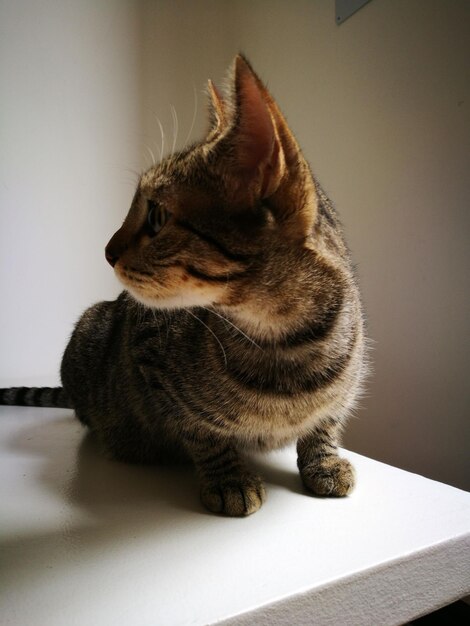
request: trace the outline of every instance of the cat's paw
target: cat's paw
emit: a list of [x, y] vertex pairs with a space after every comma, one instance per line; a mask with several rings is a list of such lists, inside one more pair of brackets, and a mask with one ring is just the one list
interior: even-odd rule
[[355, 475], [354, 468], [348, 460], [335, 456], [331, 456], [301, 468], [301, 475], [304, 485], [311, 491], [317, 495], [324, 496], [342, 497], [350, 494], [354, 487], [355, 481]]
[[257, 511], [261, 506], [265, 499], [265, 490], [261, 480], [257, 475], [248, 474], [246, 475], [229, 475], [220, 477], [217, 481], [212, 481], [202, 484], [201, 489], [201, 499], [204, 506], [212, 512], [234, 517], [247, 516]]

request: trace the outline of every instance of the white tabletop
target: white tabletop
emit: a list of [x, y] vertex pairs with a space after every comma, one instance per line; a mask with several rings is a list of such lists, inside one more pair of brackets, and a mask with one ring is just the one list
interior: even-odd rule
[[200, 506], [196, 480], [190, 469], [146, 468], [115, 463], [103, 457], [69, 410], [0, 407], [0, 520], [1, 544], [0, 623], [20, 626], [147, 626], [198, 625], [218, 623], [356, 626], [399, 624], [470, 593], [470, 494], [346, 451], [357, 470], [358, 488], [347, 499], [323, 499], [306, 495], [301, 485], [292, 448], [255, 459], [255, 464], [266, 480], [267, 501], [260, 511], [245, 519], [230, 519], [211, 515]]

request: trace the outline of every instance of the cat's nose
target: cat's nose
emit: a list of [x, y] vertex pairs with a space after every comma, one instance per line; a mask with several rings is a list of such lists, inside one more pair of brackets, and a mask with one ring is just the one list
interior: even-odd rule
[[105, 255], [106, 259], [113, 268], [128, 248], [129, 236], [122, 226], [113, 236], [110, 240], [106, 246], [105, 251]]
[[105, 254], [106, 259], [111, 266], [114, 267], [119, 258], [119, 257], [112, 254], [107, 250], [106, 249]]

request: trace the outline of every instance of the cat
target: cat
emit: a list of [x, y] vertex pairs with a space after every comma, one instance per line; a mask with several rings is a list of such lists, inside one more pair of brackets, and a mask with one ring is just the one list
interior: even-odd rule
[[245, 464], [244, 451], [276, 449], [296, 440], [300, 476], [308, 491], [323, 496], [347, 496], [354, 487], [355, 475], [351, 463], [338, 455], [339, 437], [360, 392], [366, 372], [364, 325], [360, 296], [350, 256], [336, 212], [313, 175], [280, 109], [245, 57], [238, 55], [232, 65], [226, 97], [209, 81], [209, 132], [204, 140], [162, 160], [141, 176], [127, 218], [106, 246], [106, 258], [126, 290], [114, 301], [101, 302], [87, 309], [78, 322], [63, 355], [61, 372], [62, 388], [13, 388], [0, 390], [1, 403], [73, 408], [79, 420], [95, 434], [108, 454], [120, 461], [142, 463], [188, 459], [194, 464], [199, 479], [201, 501], [210, 512], [241, 517], [257, 511], [266, 498], [262, 479]]

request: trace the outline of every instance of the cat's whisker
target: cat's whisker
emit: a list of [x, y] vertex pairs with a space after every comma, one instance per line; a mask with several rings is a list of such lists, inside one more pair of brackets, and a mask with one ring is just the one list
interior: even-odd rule
[[[225, 350], [222, 344], [219, 339], [209, 326], [206, 324], [188, 308], [186, 310], [191, 316], [197, 320], [211, 333], [218, 343], [222, 351], [226, 369], [227, 367], [227, 359]], [[201, 307], [204, 308], [206, 307]]]
[[136, 181], [131, 179], [131, 178], [122, 177], [120, 181], [133, 190], [134, 190], [136, 186]]
[[141, 324], [144, 319], [145, 315], [146, 309], [142, 303], [138, 303], [139, 305], [138, 309], [138, 313], [140, 318], [140, 320], [139, 324]]
[[162, 314], [165, 321], [166, 335], [166, 341], [168, 341], [169, 333], [170, 329], [169, 325], [169, 321], [167, 315], [167, 311], [164, 310], [166, 309], [161, 309]]
[[120, 168], [122, 172], [130, 173], [135, 176], [137, 180], [139, 180], [141, 175], [142, 174], [138, 171], [134, 169], [130, 168]]
[[164, 151], [165, 145], [165, 139], [163, 127], [161, 122], [159, 118], [157, 116], [157, 122], [160, 130], [161, 138], [160, 158], [161, 161], [163, 158]]
[[136, 184], [137, 186], [139, 179], [140, 181], [141, 174], [135, 170], [127, 168], [119, 168], [119, 174], [122, 181], [127, 185], [131, 185], [135, 190]]
[[171, 153], [171, 157], [174, 154], [176, 145], [179, 127], [178, 126], [178, 120], [177, 113], [175, 108], [172, 104], [171, 107], [171, 111], [173, 122], [173, 141]]
[[198, 95], [196, 87], [193, 84], [194, 102], [194, 111], [189, 131], [186, 137], [184, 144], [183, 149], [185, 149], [189, 141], [194, 128], [198, 110]]
[[149, 153], [152, 160], [152, 166], [154, 166], [156, 165], [156, 161], [155, 156], [151, 148], [147, 145], [145, 145], [145, 147], [148, 152]]
[[160, 344], [162, 340], [161, 337], [161, 327], [159, 323], [158, 324], [157, 313], [157, 309], [153, 308], [151, 309], [154, 320], [157, 324], [157, 328], [159, 340]]
[[213, 309], [202, 306], [201, 308], [217, 316], [221, 319], [226, 322], [242, 335], [255, 346], [260, 350], [264, 351], [265, 350], [243, 331], [237, 326], [224, 316], [220, 314]]
[[149, 162], [149, 158], [150, 156], [147, 152], [143, 151], [143, 157], [142, 157], [144, 164], [145, 169], [148, 169], [152, 165], [151, 161], [151, 157]]

